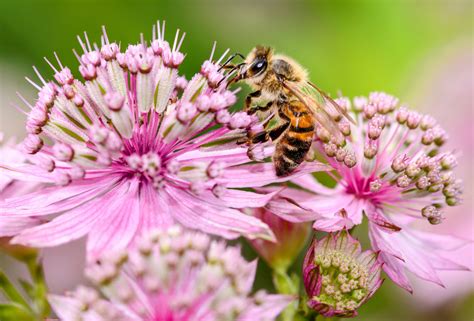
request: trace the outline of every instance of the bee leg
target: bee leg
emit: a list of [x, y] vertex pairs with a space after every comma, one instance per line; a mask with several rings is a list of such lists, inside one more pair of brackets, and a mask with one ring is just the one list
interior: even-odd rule
[[268, 134], [272, 140], [273, 141], [277, 140], [286, 130], [289, 127], [290, 123], [290, 122], [288, 121], [269, 131]]
[[279, 126], [268, 131], [263, 131], [256, 134], [252, 137], [251, 138], [251, 143], [253, 144], [262, 143], [267, 141], [270, 139], [273, 141], [277, 140], [282, 134], [286, 131], [290, 124], [289, 122], [285, 122]]
[[249, 111], [251, 104], [254, 98], [261, 96], [261, 91], [259, 90], [256, 91], [251, 93], [246, 97], [245, 102], [245, 106], [244, 110], [247, 111]]
[[251, 137], [251, 144], [254, 144], [266, 142], [269, 140], [269, 136], [267, 132], [265, 131], [263, 131], [256, 134]]

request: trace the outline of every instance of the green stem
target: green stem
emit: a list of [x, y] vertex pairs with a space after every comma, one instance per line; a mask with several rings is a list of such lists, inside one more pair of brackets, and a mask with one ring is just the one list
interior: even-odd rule
[[45, 317], [49, 315], [50, 311], [50, 307], [47, 298], [47, 287], [44, 276], [44, 271], [41, 263], [35, 255], [24, 262], [26, 264], [34, 286], [32, 296], [33, 301], [36, 314], [41, 317]]
[[[292, 295], [296, 298], [298, 297], [299, 287], [299, 278], [292, 278], [288, 275], [286, 270], [280, 269], [279, 270], [275, 269], [273, 272], [273, 282], [277, 292], [281, 294]], [[289, 304], [287, 308], [283, 311], [280, 317], [280, 321], [294, 321], [298, 308], [298, 299], [293, 302]]]

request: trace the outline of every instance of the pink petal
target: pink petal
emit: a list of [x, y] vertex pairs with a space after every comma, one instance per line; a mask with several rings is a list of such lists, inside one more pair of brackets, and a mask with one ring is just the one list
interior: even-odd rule
[[24, 230], [33, 227], [42, 223], [40, 219], [28, 217], [15, 217], [0, 217], [0, 237], [9, 236], [13, 236], [18, 234]]
[[136, 238], [140, 238], [141, 235], [147, 231], [157, 228], [163, 229], [171, 226], [174, 224], [174, 220], [171, 215], [169, 207], [163, 198], [160, 192], [159, 194], [151, 185], [143, 184], [140, 190], [140, 212], [141, 218], [139, 227], [137, 229]]
[[282, 295], [266, 295], [264, 299], [262, 304], [258, 305], [253, 305], [247, 309], [240, 315], [236, 321], [245, 321], [268, 320], [274, 320], [289, 303], [295, 300], [295, 298], [290, 296]]
[[242, 292], [245, 293], [250, 293], [252, 289], [256, 274], [258, 261], [256, 259], [250, 263], [249, 264], [247, 268], [251, 269], [247, 276], [245, 281], [245, 285], [242, 288]]
[[[407, 269], [420, 278], [437, 284], [443, 286], [443, 284], [438, 274], [439, 269], [467, 269], [463, 266], [458, 264], [447, 258], [447, 253], [443, 250], [445, 237], [440, 236], [429, 235], [430, 233], [423, 232], [408, 228], [402, 230], [394, 233], [389, 233], [375, 224], [370, 223], [370, 235], [373, 247], [382, 251], [381, 259], [385, 262], [384, 268], [389, 275], [395, 282], [408, 289], [406, 276], [403, 270]], [[463, 242], [454, 240], [453, 237], [446, 237], [451, 243], [460, 244]], [[404, 260], [397, 259], [397, 257]]]
[[342, 216], [339, 212], [334, 217], [330, 218], [322, 218], [318, 219], [314, 222], [313, 227], [316, 230], [327, 232], [332, 232], [339, 231], [345, 229], [349, 229], [353, 227], [354, 225], [352, 221], [346, 217]]
[[180, 224], [192, 229], [198, 229], [207, 233], [216, 234], [228, 238], [237, 238], [240, 234], [252, 239], [258, 237], [274, 240], [274, 236], [268, 226], [259, 220], [253, 217], [236, 210], [204, 203], [185, 191], [178, 189], [172, 189], [170, 188], [166, 190], [167, 199], [173, 215]]
[[283, 177], [276, 176], [273, 163], [263, 163], [239, 166], [227, 168], [221, 178], [216, 179], [217, 182], [229, 187], [240, 188], [259, 187], [273, 183], [282, 182], [294, 179], [302, 175], [314, 172], [332, 170], [331, 166], [318, 162], [306, 162], [301, 165], [290, 175]]
[[83, 305], [80, 301], [74, 298], [70, 297], [54, 295], [48, 295], [48, 300], [52, 307], [54, 311], [61, 320], [76, 320], [78, 316], [80, 316], [82, 311]]
[[215, 205], [230, 207], [235, 208], [249, 208], [262, 207], [266, 205], [278, 192], [279, 190], [268, 193], [258, 193], [240, 190], [232, 189], [226, 189], [223, 195], [222, 195], [217, 198], [213, 193], [209, 192], [203, 194], [197, 197], [205, 202], [211, 203]]
[[11, 179], [22, 181], [34, 182], [47, 183], [55, 183], [52, 177], [48, 172], [39, 171], [36, 165], [22, 164], [18, 165], [14, 164], [4, 165], [6, 164], [0, 164], [0, 169], [3, 175], [5, 175]]
[[12, 198], [0, 203], [0, 211], [1, 215], [30, 216], [48, 215], [68, 210], [78, 206], [83, 203], [101, 195], [107, 192], [115, 185], [118, 180], [114, 180], [109, 177], [102, 177], [99, 179], [77, 181], [66, 187], [52, 186], [33, 193]]
[[188, 162], [190, 163], [194, 163], [198, 160], [199, 161], [207, 162], [216, 161], [220, 161], [224, 162], [227, 166], [236, 165], [244, 163], [249, 162], [249, 158], [247, 155], [247, 148], [238, 147], [237, 148], [218, 150], [209, 151], [201, 149], [202, 150], [193, 150], [189, 152], [183, 154], [177, 157], [176, 159], [185, 164]]
[[81, 206], [75, 208], [55, 218], [51, 222], [27, 229], [13, 239], [11, 243], [15, 243], [40, 247], [46, 247], [61, 244], [80, 238], [89, 232], [93, 226], [104, 213], [104, 210], [108, 209], [112, 203], [116, 201], [114, 197], [116, 194], [114, 189], [107, 194], [92, 200]]
[[339, 187], [334, 188], [329, 188], [325, 186], [318, 182], [316, 178], [311, 174], [307, 174], [299, 177], [293, 180], [293, 184], [294, 183], [308, 190], [318, 194], [321, 195], [332, 195], [341, 191]]
[[366, 211], [367, 216], [369, 220], [380, 227], [380, 228], [389, 233], [397, 232], [401, 230], [401, 228], [391, 221], [387, 216], [382, 213], [377, 209], [370, 210]]
[[128, 246], [135, 235], [141, 218], [139, 205], [140, 205], [138, 193], [140, 183], [137, 179], [123, 184], [114, 195], [114, 201], [111, 206], [101, 213], [101, 217], [93, 227], [89, 233], [87, 243], [87, 253], [89, 259], [93, 259], [99, 256], [103, 253], [107, 251], [113, 252], [124, 249]]
[[[282, 191], [272, 198], [272, 200], [267, 204], [266, 208], [274, 214], [277, 215], [285, 220], [295, 223], [313, 221], [321, 216], [318, 212], [314, 211], [311, 206], [304, 207], [303, 205], [307, 200], [313, 198], [314, 194], [301, 190], [287, 188]], [[275, 190], [272, 188], [266, 188], [262, 190]]]

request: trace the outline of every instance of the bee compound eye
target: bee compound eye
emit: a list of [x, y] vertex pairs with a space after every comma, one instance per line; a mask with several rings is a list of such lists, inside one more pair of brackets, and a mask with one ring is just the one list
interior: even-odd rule
[[267, 64], [266, 60], [260, 59], [262, 60], [258, 60], [252, 65], [251, 70], [254, 75], [255, 75], [261, 72], [266, 69]]

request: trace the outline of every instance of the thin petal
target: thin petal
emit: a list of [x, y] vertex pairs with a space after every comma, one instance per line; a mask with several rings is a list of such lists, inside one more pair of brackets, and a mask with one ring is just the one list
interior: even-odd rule
[[253, 305], [247, 309], [238, 317], [237, 321], [244, 321], [267, 320], [274, 320], [286, 306], [296, 298], [290, 296], [280, 295], [268, 295], [263, 299], [263, 303], [259, 305]]
[[115, 188], [107, 194], [92, 200], [85, 204], [67, 212], [57, 217], [50, 222], [25, 230], [13, 239], [11, 243], [15, 243], [39, 247], [45, 247], [58, 245], [80, 238], [89, 232], [104, 212], [115, 200]]
[[88, 258], [92, 259], [97, 257], [106, 251], [112, 252], [126, 248], [134, 237], [140, 222], [140, 214], [138, 190], [139, 190], [139, 180], [135, 180], [129, 183], [122, 184], [122, 188], [115, 195], [115, 200], [105, 212], [101, 213], [101, 218], [91, 230], [88, 236], [87, 247]]
[[251, 187], [259, 187], [273, 183], [288, 181], [296, 178], [302, 175], [314, 172], [332, 170], [331, 166], [318, 162], [306, 162], [301, 165], [290, 175], [284, 177], [280, 177], [276, 175], [273, 163], [263, 163], [238, 166], [226, 169], [222, 177], [215, 180], [228, 187], [240, 188]]
[[266, 205], [278, 192], [278, 190], [273, 192], [267, 193], [258, 193], [240, 190], [232, 189], [226, 189], [222, 196], [217, 197], [210, 192], [205, 193], [197, 197], [202, 200], [216, 205], [229, 207], [236, 208], [251, 208], [262, 207]]
[[74, 298], [56, 295], [49, 295], [48, 300], [52, 307], [54, 311], [61, 320], [76, 320], [81, 314], [82, 309], [83, 305], [80, 301]]
[[24, 230], [38, 225], [42, 223], [41, 219], [36, 218], [26, 217], [15, 217], [0, 217], [0, 237], [8, 236], [12, 236], [16, 235], [20, 233]]
[[171, 207], [172, 215], [183, 225], [192, 229], [198, 229], [205, 232], [222, 236], [228, 238], [235, 238], [242, 234], [251, 239], [258, 237], [273, 240], [274, 236], [269, 227], [264, 223], [253, 217], [236, 210], [204, 203], [188, 193], [179, 189], [168, 189], [167, 192], [168, 203]]

